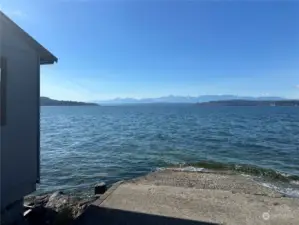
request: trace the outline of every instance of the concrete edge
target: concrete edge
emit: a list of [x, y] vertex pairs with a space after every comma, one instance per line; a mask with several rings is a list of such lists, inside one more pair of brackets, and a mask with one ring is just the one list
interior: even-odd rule
[[115, 183], [107, 190], [107, 191], [96, 200], [91, 204], [93, 205], [99, 206], [117, 189], [117, 188], [126, 181], [119, 181]]

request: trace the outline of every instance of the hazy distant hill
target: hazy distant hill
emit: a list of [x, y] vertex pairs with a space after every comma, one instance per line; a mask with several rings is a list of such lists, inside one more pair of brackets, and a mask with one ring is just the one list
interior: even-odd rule
[[245, 100], [230, 100], [226, 101], [214, 101], [201, 103], [197, 103], [197, 105], [202, 106], [299, 106], [299, 100], [285, 100], [271, 101], [267, 101]]
[[62, 101], [51, 99], [47, 97], [40, 97], [40, 105], [43, 106], [96, 106], [99, 104], [93, 103], [80, 102], [72, 101]]
[[123, 104], [154, 103], [197, 103], [213, 101], [218, 101], [235, 99], [246, 100], [259, 100], [257, 101], [264, 100], [264, 101], [271, 100], [284, 100], [284, 98], [278, 97], [248, 97], [244, 96], [226, 95], [204, 95], [196, 97], [184, 96], [177, 96], [172, 95], [163, 97], [155, 98], [145, 98], [141, 99], [129, 98], [118, 98], [110, 100], [104, 101], [97, 101], [97, 103], [104, 104]]

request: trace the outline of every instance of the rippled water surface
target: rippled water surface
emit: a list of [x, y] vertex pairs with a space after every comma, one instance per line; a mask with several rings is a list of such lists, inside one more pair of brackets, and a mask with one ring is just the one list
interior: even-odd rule
[[103, 180], [109, 183], [142, 175], [159, 167], [164, 167], [170, 164], [183, 163], [192, 163], [204, 160], [208, 160], [224, 163], [247, 164], [279, 171], [287, 174], [299, 176], [299, 107], [201, 107], [193, 105], [139, 105], [133, 106], [69, 107], [42, 107], [41, 112], [41, 184], [38, 191], [50, 191], [60, 189], [64, 189], [76, 192], [92, 187], [96, 183]]

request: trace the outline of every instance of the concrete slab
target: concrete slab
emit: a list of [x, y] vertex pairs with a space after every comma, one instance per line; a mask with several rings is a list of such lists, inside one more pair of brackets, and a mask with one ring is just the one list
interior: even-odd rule
[[99, 205], [102, 207], [130, 211], [184, 219], [222, 224], [228, 224], [237, 225], [244, 224], [253, 225], [274, 224], [272, 225], [290, 224], [299, 225], [299, 202], [291, 199], [277, 199], [265, 196], [250, 195], [237, 193], [233, 194], [227, 191], [177, 187], [135, 184], [122, 184], [106, 199]]
[[106, 225], [115, 224], [187, 224], [206, 224], [257, 225], [279, 225], [283, 224], [294, 225], [299, 225], [299, 199], [286, 198], [279, 195], [268, 189], [261, 188], [244, 177], [226, 174], [222, 175], [216, 174], [200, 174], [181, 172], [161, 171], [144, 177], [129, 181], [116, 185], [101, 198], [94, 202], [82, 217], [79, 224], [97, 224], [91, 221], [104, 221]]
[[225, 190], [230, 191], [234, 193], [239, 193], [259, 195], [264, 195], [274, 197], [282, 197], [282, 195], [253, 181], [251, 177], [224, 171], [220, 172], [216, 171], [216, 172], [203, 173], [199, 172], [186, 172], [174, 171], [170, 169], [159, 171], [128, 181], [128, 182], [138, 184], [161, 185], [176, 187], [181, 187], [202, 189]]

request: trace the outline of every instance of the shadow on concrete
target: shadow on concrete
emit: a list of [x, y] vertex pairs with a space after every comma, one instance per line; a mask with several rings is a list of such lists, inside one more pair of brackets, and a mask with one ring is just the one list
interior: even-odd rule
[[161, 216], [148, 214], [136, 212], [127, 211], [102, 207], [93, 205], [90, 205], [83, 214], [74, 221], [74, 225], [95, 225], [99, 224], [110, 225], [169, 225], [167, 224], [174, 225], [218, 225], [214, 223], [203, 222], [183, 219]]

